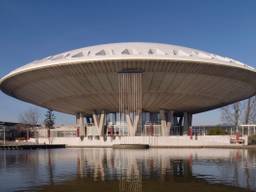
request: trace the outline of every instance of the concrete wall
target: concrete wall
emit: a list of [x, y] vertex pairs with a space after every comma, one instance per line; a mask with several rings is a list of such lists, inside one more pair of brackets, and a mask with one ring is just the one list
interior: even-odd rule
[[[230, 144], [230, 136], [198, 136], [196, 141], [195, 138], [191, 139], [187, 136], [163, 136], [159, 137], [155, 136], [135, 136], [133, 137], [116, 137], [115, 139], [108, 137], [105, 141], [103, 137], [101, 137], [98, 139], [88, 139], [87, 137], [82, 140], [78, 137], [61, 137], [39, 138], [38, 141], [41, 144], [45, 143], [48, 144], [65, 144], [69, 147], [73, 146], [76, 147], [110, 147], [114, 144], [148, 144], [152, 147], [195, 147], [218, 146], [237, 146], [240, 144]], [[245, 143], [244, 145], [248, 144], [248, 140], [247, 136], [244, 136]], [[30, 141], [35, 143], [35, 139], [31, 138]]]

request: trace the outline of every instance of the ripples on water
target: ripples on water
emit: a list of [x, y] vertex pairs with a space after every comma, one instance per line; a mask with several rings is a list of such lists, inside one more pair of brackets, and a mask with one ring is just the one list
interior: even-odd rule
[[216, 149], [160, 149], [138, 150], [102, 149], [98, 148], [96, 149], [65, 149], [45, 150], [23, 151], [0, 151], [0, 192], [17, 191], [112, 191], [126, 192], [130, 191], [136, 192], [147, 191], [242, 191], [256, 191], [256, 150]]

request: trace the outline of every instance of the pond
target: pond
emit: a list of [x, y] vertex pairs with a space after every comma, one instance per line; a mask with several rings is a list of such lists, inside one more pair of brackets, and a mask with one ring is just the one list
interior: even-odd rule
[[170, 191], [177, 191], [181, 192], [186, 191], [230, 191], [234, 192], [239, 191], [256, 191], [256, 150], [250, 149], [184, 149], [158, 149], [136, 150], [101, 148], [69, 148], [65, 149], [39, 150], [20, 150], [0, 151], [0, 191], [6, 192], [11, 191], [54, 191], [58, 192], [63, 191], [103, 191], [130, 192], [155, 191], [159, 192]]

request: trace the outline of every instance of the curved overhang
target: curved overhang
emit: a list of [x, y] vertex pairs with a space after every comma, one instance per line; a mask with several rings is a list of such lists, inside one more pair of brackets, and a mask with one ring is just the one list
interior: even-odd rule
[[[126, 68], [138, 68], [143, 69], [144, 73], [143, 78], [143, 98], [145, 101], [143, 104], [143, 110], [153, 111], [159, 108], [164, 108], [179, 111], [189, 111], [194, 113], [208, 110], [223, 106], [233, 102], [245, 99], [256, 94], [256, 70], [253, 68], [236, 60], [197, 50], [178, 46], [152, 43], [116, 43], [110, 44], [93, 46], [70, 51], [38, 60], [23, 66], [11, 72], [1, 79], [0, 84], [0, 89], [9, 95], [25, 101], [44, 107], [67, 113], [74, 113], [78, 112], [91, 113], [95, 110], [106, 109], [104, 110], [114, 111], [118, 109], [117, 99], [118, 91], [114, 84], [117, 80], [117, 73]], [[87, 83], [86, 87], [83, 83]]]
[[231, 58], [221, 56], [203, 51], [195, 49], [174, 45], [163, 44], [157, 43], [151, 43], [132, 42], [128, 43], [115, 43], [92, 46], [87, 47], [69, 51], [37, 60], [16, 69], [11, 72], [1, 79], [2, 81], [10, 76], [35, 69], [60, 65], [73, 64], [83, 62], [89, 62], [111, 60], [156, 60], [154, 59], [173, 61], [185, 61], [205, 63], [209, 63], [219, 65], [226, 65], [245, 69], [249, 70], [256, 71], [255, 68], [240, 62]]

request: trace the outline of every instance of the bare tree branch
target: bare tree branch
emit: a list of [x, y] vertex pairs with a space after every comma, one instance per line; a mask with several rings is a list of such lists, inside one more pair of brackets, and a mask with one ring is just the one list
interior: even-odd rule
[[31, 108], [29, 109], [23, 113], [21, 115], [20, 113], [19, 119], [20, 123], [32, 125], [33, 127], [33, 125], [37, 125], [39, 122], [40, 115], [38, 110], [34, 108]]
[[256, 96], [255, 96], [251, 98], [250, 105], [250, 111], [248, 119], [248, 123], [252, 124], [256, 124]]
[[221, 118], [222, 122], [228, 125], [232, 125], [237, 128], [241, 120], [241, 102], [239, 102], [223, 107], [221, 110]]
[[224, 124], [231, 125], [235, 126], [237, 129], [237, 127], [240, 123], [247, 124], [255, 124], [256, 122], [256, 96], [254, 96], [244, 101], [238, 102], [221, 108], [221, 119]]
[[246, 103], [245, 116], [245, 122], [243, 123], [248, 124], [249, 122], [251, 111], [251, 104], [252, 98], [249, 98]]

